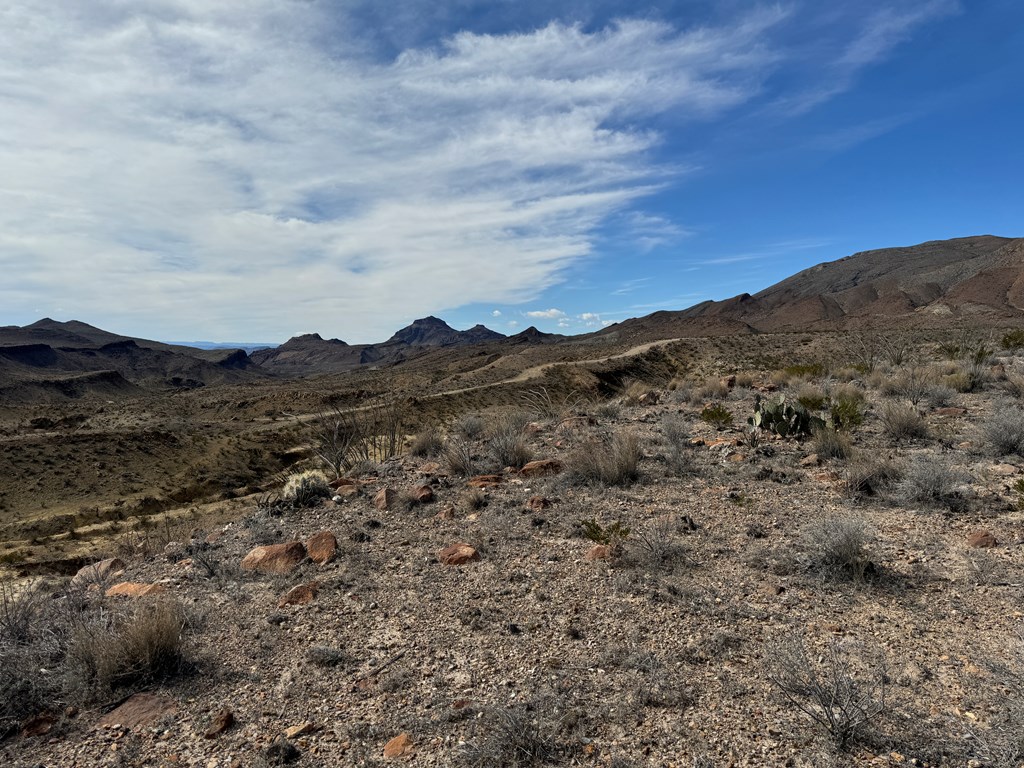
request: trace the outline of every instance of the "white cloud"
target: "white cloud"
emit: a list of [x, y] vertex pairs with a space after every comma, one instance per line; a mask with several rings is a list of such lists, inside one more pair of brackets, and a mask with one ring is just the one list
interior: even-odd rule
[[599, 320], [600, 318], [599, 314], [589, 312], [585, 312], [578, 316], [580, 320], [586, 321], [590, 321]]
[[378, 340], [393, 332], [396, 318], [477, 302], [521, 303], [560, 280], [565, 269], [590, 252], [596, 226], [651, 190], [661, 174], [646, 154], [660, 138], [642, 127], [644, 117], [666, 110], [693, 117], [712, 117], [752, 96], [775, 56], [761, 38], [785, 13], [771, 8], [726, 26], [681, 32], [664, 23], [631, 19], [594, 32], [557, 24], [507, 36], [458, 33], [436, 48], [405, 51], [392, 61], [374, 61], [360, 42], [359, 29], [326, 17], [330, 4], [183, 0], [98, 1], [86, 4], [17, 0], [0, 12], [5, 34], [0, 59], [0, 268], [9, 277], [0, 288], [0, 303], [11, 316], [28, 315], [41, 305], [127, 332], [168, 337], [277, 338], [296, 324], [353, 341]]
[[503, 314], [500, 310], [496, 309], [491, 312], [492, 317], [499, 317]]
[[528, 311], [524, 313], [527, 317], [537, 319], [555, 319], [565, 317], [565, 312], [559, 309], [553, 308], [546, 310], [540, 310]]

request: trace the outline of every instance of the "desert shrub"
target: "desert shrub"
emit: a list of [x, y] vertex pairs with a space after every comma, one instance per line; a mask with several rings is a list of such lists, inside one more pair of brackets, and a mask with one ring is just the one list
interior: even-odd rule
[[619, 544], [627, 539], [631, 531], [629, 527], [623, 525], [618, 520], [603, 526], [595, 519], [584, 519], [579, 523], [584, 537], [596, 543], [609, 546]]
[[997, 403], [991, 416], [983, 425], [983, 433], [987, 443], [998, 456], [1015, 454], [1024, 456], [1024, 409], [1014, 406], [1008, 406], [1004, 403]]
[[809, 410], [819, 410], [824, 407], [826, 400], [826, 394], [822, 387], [809, 383], [805, 383], [798, 388], [796, 394], [796, 400], [804, 407]]
[[639, 465], [642, 455], [639, 441], [635, 434], [628, 432], [618, 432], [602, 444], [593, 444], [581, 445], [571, 452], [566, 460], [566, 478], [571, 481], [582, 483], [598, 483], [609, 486], [624, 486], [632, 484], [639, 478]]
[[520, 468], [532, 459], [532, 454], [527, 444], [523, 431], [529, 420], [524, 421], [520, 413], [513, 412], [496, 419], [489, 432], [488, 449], [490, 454], [500, 467], [510, 466]]
[[954, 399], [957, 393], [955, 389], [941, 382], [937, 382], [930, 385], [927, 389], [926, 394], [926, 398], [928, 402], [932, 407], [936, 408], [948, 406]]
[[704, 408], [700, 415], [701, 420], [718, 429], [723, 429], [731, 425], [733, 421], [733, 414], [727, 408], [720, 404], [713, 404]]
[[790, 379], [797, 378], [812, 378], [821, 376], [825, 374], [827, 369], [825, 365], [819, 362], [812, 363], [796, 364], [787, 366], [782, 370]]
[[691, 396], [691, 400], [698, 402], [705, 402], [710, 400], [723, 399], [729, 395], [729, 387], [723, 380], [716, 378], [709, 378], [702, 383], [699, 387], [695, 388]]
[[549, 706], [535, 705], [514, 708], [502, 707], [492, 707], [485, 709], [474, 723], [474, 734], [462, 748], [460, 763], [471, 768], [532, 768], [554, 762], [563, 750], [556, 736], [560, 724]]
[[933, 383], [925, 370], [917, 366], [913, 366], [886, 380], [880, 388], [881, 393], [886, 396], [903, 398], [909, 401], [912, 405], [916, 405], [926, 398], [929, 390]]
[[799, 637], [789, 637], [773, 644], [768, 666], [768, 678], [791, 705], [801, 712], [826, 733], [837, 748], [844, 749], [864, 733], [865, 729], [886, 711], [885, 698], [888, 676], [884, 659], [854, 653], [850, 646], [833, 639], [824, 651], [812, 657]]
[[[638, 562], [656, 568], [668, 567], [685, 557], [685, 551], [678, 541], [677, 533], [680, 527], [680, 520], [672, 515], [662, 515], [635, 526], [630, 542], [633, 559]], [[696, 526], [687, 515], [682, 520], [689, 524], [692, 531]]]
[[1011, 350], [1017, 350], [1024, 346], [1024, 329], [1016, 329], [1005, 334], [1001, 340], [1001, 346], [1006, 349]]
[[685, 420], [677, 414], [667, 414], [662, 420], [662, 429], [668, 449], [668, 461], [673, 470], [677, 472], [682, 472], [690, 469], [689, 450], [689, 432]]
[[884, 433], [891, 438], [898, 440], [923, 439], [929, 437], [929, 429], [924, 419], [915, 408], [901, 405], [888, 404], [883, 408], [880, 418]]
[[618, 418], [621, 414], [621, 404], [615, 401], [606, 401], [597, 405], [594, 410], [594, 414], [599, 418], [610, 419]]
[[860, 520], [829, 517], [809, 527], [804, 536], [805, 547], [812, 569], [828, 580], [850, 580], [861, 583], [875, 570], [869, 552], [871, 537], [865, 524]]
[[400, 452], [404, 440], [403, 417], [402, 409], [397, 399], [389, 395], [385, 395], [356, 410], [333, 407], [318, 413], [309, 426], [314, 455], [337, 477], [342, 475], [344, 471], [363, 461], [382, 461], [394, 457]]
[[738, 388], [748, 389], [753, 386], [755, 380], [755, 376], [752, 372], [744, 371], [736, 374], [735, 386]]
[[464, 439], [449, 439], [444, 446], [442, 457], [447, 468], [452, 474], [460, 476], [470, 476], [477, 473], [477, 465], [470, 442]]
[[89, 698], [123, 687], [149, 683], [170, 678], [179, 673], [185, 666], [185, 632], [188, 623], [183, 608], [173, 600], [164, 599], [140, 604], [128, 617], [106, 615], [90, 622], [78, 624], [72, 631], [66, 661], [71, 681], [75, 681], [75, 688]]
[[440, 433], [437, 427], [432, 425], [427, 427], [418, 433], [414, 438], [409, 450], [410, 456], [421, 457], [428, 457], [437, 456], [443, 449], [444, 442]]
[[321, 472], [313, 470], [291, 475], [286, 482], [282, 491], [282, 498], [299, 508], [315, 506], [320, 500], [330, 497], [332, 492], [325, 475]]
[[475, 440], [482, 436], [486, 428], [486, 422], [480, 415], [474, 414], [467, 414], [460, 417], [453, 425], [454, 431], [465, 440]]
[[901, 476], [899, 469], [891, 460], [879, 458], [872, 455], [858, 455], [847, 465], [844, 477], [844, 485], [846, 493], [852, 497], [875, 496], [891, 489]]
[[487, 496], [484, 490], [477, 488], [468, 489], [460, 495], [460, 502], [461, 506], [473, 511], [481, 509], [487, 504]]
[[825, 427], [814, 430], [812, 440], [812, 450], [824, 459], [847, 459], [852, 455], [853, 449], [852, 441], [848, 435], [833, 428]]
[[958, 371], [953, 373], [947, 374], [941, 377], [940, 384], [958, 393], [967, 393], [972, 391], [975, 383], [966, 371]]
[[933, 507], [945, 508], [955, 512], [965, 511], [968, 506], [967, 492], [963, 487], [970, 479], [966, 473], [954, 469], [944, 460], [939, 457], [918, 455], [914, 457], [906, 466], [899, 481], [893, 490], [896, 500]]

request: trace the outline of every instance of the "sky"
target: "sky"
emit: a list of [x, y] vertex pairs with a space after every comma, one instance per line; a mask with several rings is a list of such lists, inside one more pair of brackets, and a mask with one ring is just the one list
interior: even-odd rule
[[8, 0], [0, 15], [0, 325], [25, 325], [43, 317], [80, 320], [122, 334], [156, 339], [273, 342], [311, 331], [353, 343], [379, 342], [416, 318], [435, 314], [459, 329], [480, 323], [507, 334], [533, 325], [547, 332], [582, 333], [633, 317], [762, 289], [804, 268], [863, 250], [978, 234], [1024, 237], [1024, 5], [1017, 0], [860, 0], [848, 3], [663, 0], [643, 4], [605, 0], [91, 0], [87, 3]]

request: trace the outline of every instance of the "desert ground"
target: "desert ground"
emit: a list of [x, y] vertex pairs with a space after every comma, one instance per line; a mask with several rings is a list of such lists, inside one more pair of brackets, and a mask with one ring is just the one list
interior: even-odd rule
[[[7, 411], [4, 424], [4, 559], [9, 571], [1, 613], [4, 763], [17, 766], [180, 765], [696, 766], [827, 765], [1018, 766], [1024, 746], [1021, 648], [1024, 475], [1024, 358], [988, 334], [917, 333], [908, 335], [802, 334], [670, 341], [554, 360], [517, 361], [507, 376], [457, 360], [440, 376], [436, 364], [300, 382], [217, 388], [128, 400]], [[334, 421], [359, 432], [328, 467], [324, 427]], [[747, 420], [785, 398], [793, 430]]]

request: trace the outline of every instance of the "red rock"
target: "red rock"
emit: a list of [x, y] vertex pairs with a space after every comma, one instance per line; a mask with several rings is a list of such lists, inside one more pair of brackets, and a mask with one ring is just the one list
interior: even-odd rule
[[417, 503], [423, 504], [432, 502], [434, 499], [434, 492], [430, 485], [420, 485], [410, 490], [410, 494], [411, 498], [415, 499]]
[[486, 488], [501, 484], [503, 482], [503, 478], [499, 475], [481, 475], [470, 478], [466, 483], [471, 487]]
[[739, 453], [732, 453], [728, 455], [727, 460], [734, 463], [740, 463], [746, 461], [747, 457], [745, 454]]
[[532, 496], [527, 502], [527, 507], [532, 511], [537, 512], [551, 507], [552, 503], [549, 499], [539, 496]]
[[219, 735], [230, 729], [235, 722], [233, 711], [226, 707], [221, 709], [214, 718], [212, 723], [204, 733], [204, 738], [214, 738]]
[[305, 541], [305, 547], [307, 556], [314, 562], [321, 565], [331, 562], [336, 556], [338, 547], [338, 543], [334, 534], [329, 531], [321, 531]]
[[414, 744], [408, 734], [403, 732], [389, 741], [385, 746], [383, 751], [384, 757], [390, 759], [404, 757], [412, 754], [414, 748]]
[[153, 724], [166, 716], [177, 712], [177, 705], [171, 698], [149, 693], [136, 693], [115, 709], [101, 718], [98, 722], [99, 727], [118, 725], [129, 729]]
[[609, 545], [597, 544], [591, 547], [583, 558], [590, 561], [597, 560], [608, 560], [612, 559], [615, 553], [613, 547]]
[[967, 414], [968, 412], [966, 408], [958, 407], [944, 407], [935, 409], [934, 414], [940, 416], [962, 416]]
[[359, 492], [359, 485], [343, 485], [336, 489], [335, 488], [334, 496], [345, 497], [349, 497], [357, 495]]
[[456, 542], [442, 549], [438, 553], [438, 558], [441, 563], [445, 565], [460, 565], [480, 560], [479, 552], [466, 543]]
[[443, 474], [441, 466], [438, 462], [429, 462], [420, 466], [418, 470], [417, 470], [419, 474], [428, 475], [434, 475]]
[[391, 509], [397, 499], [397, 495], [395, 491], [389, 487], [385, 487], [378, 491], [373, 500], [374, 507], [379, 511], [386, 511]]
[[990, 531], [981, 529], [973, 532], [968, 536], [967, 543], [968, 547], [975, 548], [992, 548], [998, 546], [998, 540]]
[[167, 592], [167, 588], [163, 585], [159, 584], [135, 583], [131, 582], [122, 582], [110, 587], [105, 593], [105, 597], [121, 596], [135, 598], [149, 596], [162, 593]]
[[313, 601], [317, 594], [319, 586], [317, 581], [296, 585], [280, 598], [278, 602], [278, 607], [281, 608], [290, 605], [302, 605], [307, 604]]
[[520, 471], [520, 474], [527, 477], [539, 476], [549, 474], [556, 474], [562, 470], [562, 463], [555, 459], [541, 459], [527, 462]]
[[241, 562], [241, 569], [246, 570], [255, 570], [260, 572], [281, 574], [288, 573], [299, 565], [306, 558], [306, 550], [301, 542], [295, 541], [280, 544], [259, 546], [250, 551]]
[[800, 460], [800, 466], [805, 467], [818, 466], [821, 462], [819, 457], [817, 453], [813, 453], [805, 457]]
[[284, 736], [289, 739], [293, 739], [301, 736], [310, 734], [317, 730], [316, 725], [310, 721], [306, 721], [300, 724], [286, 728], [284, 732]]
[[442, 520], [450, 520], [455, 518], [455, 506], [451, 503], [444, 505], [435, 517]]
[[330, 487], [336, 490], [345, 487], [354, 487], [358, 484], [354, 479], [341, 477], [327, 483]]
[[116, 557], [100, 561], [81, 568], [72, 579], [72, 585], [81, 586], [103, 583], [125, 569], [126, 565], [121, 559]]

